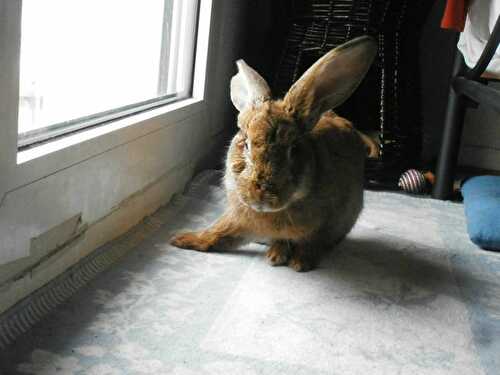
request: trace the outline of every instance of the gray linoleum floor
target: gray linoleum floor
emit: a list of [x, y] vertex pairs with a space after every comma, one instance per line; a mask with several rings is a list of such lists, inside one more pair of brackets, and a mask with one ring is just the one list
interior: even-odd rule
[[[385, 374], [500, 374], [500, 256], [480, 250], [468, 241], [462, 205], [384, 192], [366, 192], [365, 210], [354, 230], [315, 271], [299, 274], [286, 267], [271, 267], [264, 261], [264, 246], [255, 244], [225, 253], [201, 253], [173, 248], [167, 242], [172, 233], [180, 228], [200, 228], [214, 220], [223, 208], [223, 193], [217, 185], [218, 174], [205, 171], [188, 191], [152, 217], [158, 228], [115, 266], [100, 275], [26, 334], [1, 355], [0, 369], [6, 374], [83, 374], [87, 375], [136, 374]], [[140, 226], [134, 233], [141, 235]]]

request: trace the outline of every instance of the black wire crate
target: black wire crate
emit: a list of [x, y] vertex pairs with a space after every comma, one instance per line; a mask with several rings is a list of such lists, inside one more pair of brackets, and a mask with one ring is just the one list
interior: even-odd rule
[[367, 164], [367, 184], [373, 187], [395, 187], [400, 173], [408, 167], [415, 164], [419, 158], [421, 145], [421, 125], [418, 58], [418, 46], [421, 27], [432, 2], [408, 0], [294, 0], [287, 3], [287, 13], [291, 15], [288, 25], [288, 31], [283, 46], [280, 61], [275, 73], [273, 85], [275, 93], [283, 95], [308, 67], [330, 50], [351, 39], [363, 35], [371, 35], [378, 41], [379, 49], [377, 58], [365, 79], [353, 96], [335, 111], [353, 121], [357, 128], [377, 135], [381, 148], [380, 159], [370, 159]]

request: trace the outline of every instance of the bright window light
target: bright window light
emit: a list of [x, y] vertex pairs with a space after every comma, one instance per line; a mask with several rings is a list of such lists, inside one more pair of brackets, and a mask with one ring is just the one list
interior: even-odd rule
[[193, 0], [23, 0], [20, 72], [19, 120], [18, 124], [19, 146], [25, 146], [141, 111], [190, 96], [192, 85], [198, 2]]

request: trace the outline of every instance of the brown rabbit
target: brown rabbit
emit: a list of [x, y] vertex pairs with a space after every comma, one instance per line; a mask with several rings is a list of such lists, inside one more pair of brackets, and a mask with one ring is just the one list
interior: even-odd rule
[[228, 203], [224, 214], [209, 228], [203, 231], [178, 234], [170, 241], [176, 247], [205, 251], [220, 247], [228, 240], [264, 238], [270, 241], [271, 245], [266, 255], [272, 265], [287, 264], [298, 271], [307, 271], [317, 264], [322, 253], [339, 241], [350, 231], [362, 210], [364, 160], [367, 146], [371, 155], [378, 153], [374, 142], [354, 129], [349, 121], [338, 116], [329, 109], [339, 105], [351, 95], [364, 77], [376, 55], [377, 47], [373, 39], [365, 36], [350, 41], [329, 52], [304, 73], [282, 100], [272, 100], [270, 90], [265, 80], [242, 60], [237, 61], [239, 72], [231, 81], [231, 100], [239, 111], [238, 122], [239, 131], [233, 139], [228, 150], [224, 180]]

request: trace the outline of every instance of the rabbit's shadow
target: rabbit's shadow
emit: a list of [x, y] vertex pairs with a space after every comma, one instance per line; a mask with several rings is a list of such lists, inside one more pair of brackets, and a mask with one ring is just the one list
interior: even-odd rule
[[458, 292], [455, 280], [455, 276], [449, 266], [448, 254], [444, 249], [430, 247], [417, 243], [398, 239], [377, 237], [360, 239], [352, 237], [348, 237], [330, 254], [326, 257], [320, 266], [319, 272], [334, 280], [341, 279], [375, 298], [382, 296], [389, 299], [392, 303], [402, 304], [415, 303], [419, 304], [428, 302], [439, 295], [446, 295], [456, 297]]
[[[340, 283], [349, 285], [349, 288], [371, 295], [375, 298], [381, 295], [394, 301], [404, 303], [410, 298], [437, 296], [441, 294], [457, 297], [456, 270], [450, 269], [448, 260], [449, 254], [443, 249], [431, 247], [409, 241], [378, 237], [368, 238], [347, 237], [324, 256], [317, 268], [300, 276], [305, 278], [309, 277], [322, 283]], [[244, 249], [225, 250], [219, 253], [234, 256], [252, 257], [256, 256], [264, 258], [265, 250], [250, 248]], [[290, 273], [296, 272], [290, 269]]]

